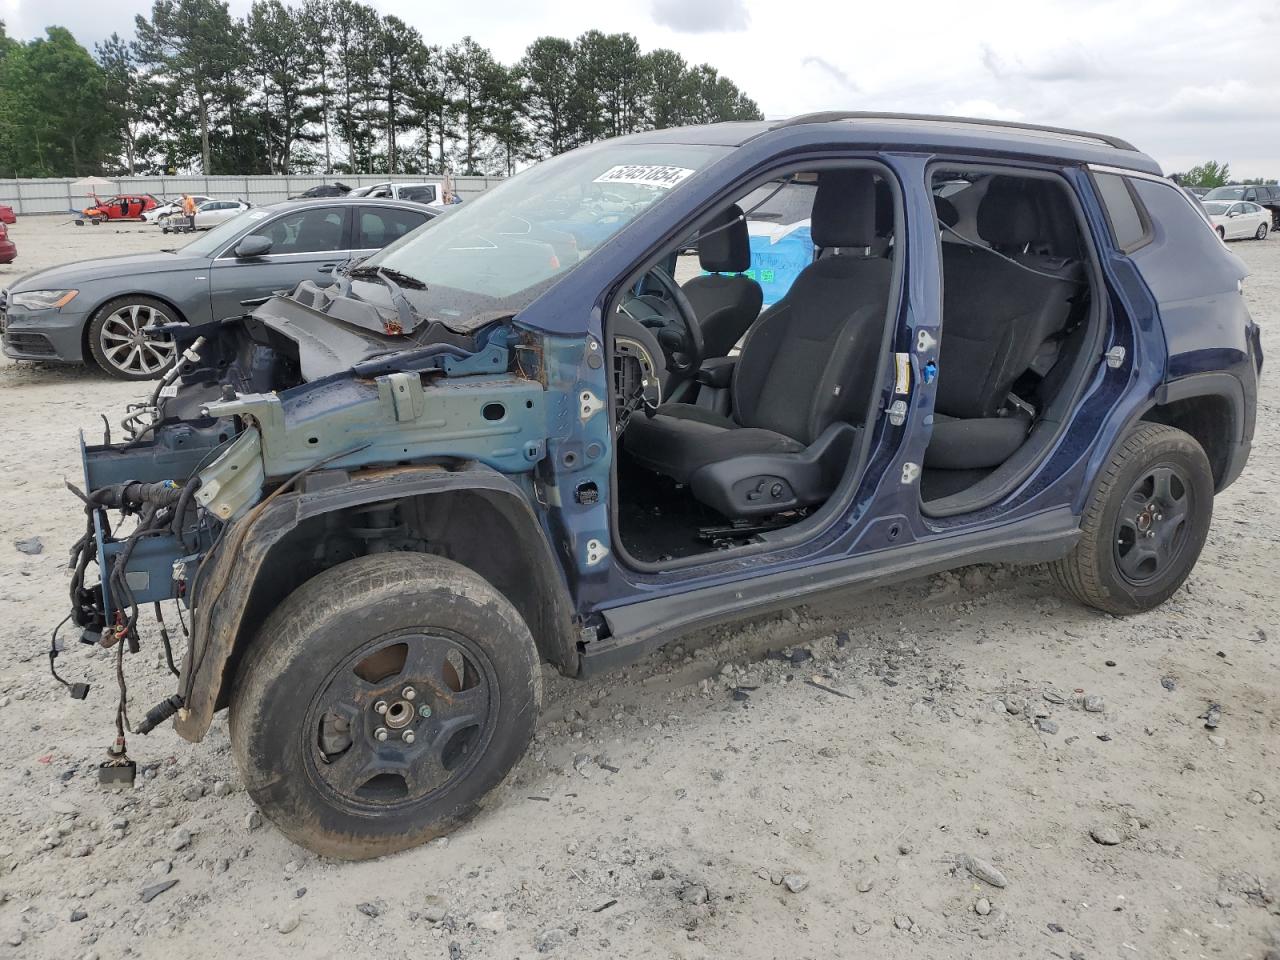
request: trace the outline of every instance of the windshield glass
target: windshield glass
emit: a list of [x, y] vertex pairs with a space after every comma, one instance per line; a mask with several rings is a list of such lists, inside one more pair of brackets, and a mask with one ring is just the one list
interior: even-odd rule
[[1228, 200], [1243, 199], [1245, 188], [1242, 186], [1225, 186], [1215, 188], [1211, 190], [1205, 195], [1204, 199], [1213, 200]]
[[1202, 202], [1207, 213], [1211, 215], [1224, 215], [1227, 211], [1230, 205], [1228, 202]]
[[268, 217], [268, 211], [264, 209], [251, 209], [197, 236], [176, 251], [182, 255], [202, 257], [211, 257], [218, 253], [223, 246], [249, 228], [253, 224]]
[[586, 147], [533, 166], [365, 260], [364, 265], [394, 270], [423, 282], [427, 289], [406, 292], [418, 311], [456, 327], [489, 316], [518, 313], [565, 272], [587, 257], [643, 211], [668, 196], [689, 176], [724, 155], [729, 148], [682, 144], [613, 144]]

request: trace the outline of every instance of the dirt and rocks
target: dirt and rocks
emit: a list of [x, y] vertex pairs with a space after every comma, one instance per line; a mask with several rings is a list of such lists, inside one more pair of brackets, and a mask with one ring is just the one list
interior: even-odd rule
[[[383, 861], [351, 864], [320, 860], [288, 842], [257, 814], [239, 785], [222, 716], [202, 744], [190, 747], [166, 728], [130, 742], [142, 773], [134, 790], [100, 788], [95, 770], [112, 735], [113, 661], [75, 644], [58, 662], [66, 676], [93, 684], [87, 702], [72, 701], [49, 677], [46, 647], [66, 604], [65, 548], [79, 535], [83, 515], [61, 483], [78, 477], [75, 431], [97, 432], [141, 391], [88, 370], [0, 364], [5, 431], [0, 469], [0, 709], [5, 758], [0, 775], [0, 956], [35, 958], [342, 956], [492, 957], [1004, 958], [1274, 958], [1280, 950], [1280, 527], [1271, 477], [1280, 469], [1280, 386], [1264, 377], [1254, 455], [1245, 476], [1220, 498], [1206, 550], [1187, 586], [1157, 612], [1123, 621], [1081, 607], [1057, 594], [1042, 570], [979, 566], [688, 638], [622, 673], [583, 684], [548, 675], [545, 708], [531, 752], [483, 812], [455, 835]], [[12, 230], [23, 253], [0, 283], [40, 264], [166, 244], [140, 227], [78, 228], [26, 217]], [[1266, 341], [1280, 340], [1280, 241], [1232, 245], [1255, 271], [1245, 289]], [[129, 662], [135, 715], [172, 690], [155, 642]]]

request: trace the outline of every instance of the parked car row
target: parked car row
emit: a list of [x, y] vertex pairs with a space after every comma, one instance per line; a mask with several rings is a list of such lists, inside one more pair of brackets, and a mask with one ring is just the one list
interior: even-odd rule
[[1271, 232], [1280, 229], [1280, 184], [1239, 184], [1212, 188], [1202, 195], [1200, 199], [1205, 202], [1224, 202], [1233, 203], [1240, 202], [1258, 205], [1266, 210], [1269, 216], [1268, 227]]

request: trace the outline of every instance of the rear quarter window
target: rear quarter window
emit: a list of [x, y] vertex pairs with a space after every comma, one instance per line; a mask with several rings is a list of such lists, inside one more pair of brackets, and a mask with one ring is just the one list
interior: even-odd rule
[[1094, 177], [1117, 247], [1126, 253], [1135, 250], [1150, 239], [1149, 221], [1131, 189], [1127, 178], [1119, 175], [1095, 172]]

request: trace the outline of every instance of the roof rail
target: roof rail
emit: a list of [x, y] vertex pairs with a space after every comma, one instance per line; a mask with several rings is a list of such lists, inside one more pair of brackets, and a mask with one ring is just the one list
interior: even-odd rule
[[1040, 132], [1093, 140], [1120, 150], [1140, 152], [1135, 146], [1125, 140], [1107, 135], [1065, 128], [1012, 121], [940, 115], [861, 111], [825, 111], [801, 115], [776, 123], [774, 129], [796, 125], [851, 120], [900, 120], [979, 125]]

